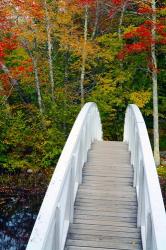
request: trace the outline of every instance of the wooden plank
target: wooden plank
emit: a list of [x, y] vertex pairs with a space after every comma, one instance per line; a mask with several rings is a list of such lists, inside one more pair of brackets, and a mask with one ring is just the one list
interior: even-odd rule
[[116, 158], [112, 160], [102, 159], [98, 159], [98, 160], [94, 158], [95, 159], [91, 159], [87, 161], [87, 165], [88, 164], [90, 163], [94, 165], [95, 164], [105, 164], [103, 165], [107, 164], [114, 165], [119, 165], [123, 163], [127, 165], [128, 164], [130, 164], [130, 160], [126, 159], [121, 159], [123, 160], [119, 159]]
[[91, 161], [96, 160], [109, 161], [114, 162], [112, 161], [116, 160], [114, 161], [119, 160], [125, 161], [125, 160], [130, 162], [130, 155], [122, 154], [119, 155], [112, 152], [112, 155], [108, 154], [96, 154], [92, 153], [88, 154], [88, 161], [93, 160]]
[[82, 209], [92, 210], [96, 211], [94, 210], [104, 211], [102, 210], [107, 211], [113, 210], [124, 211], [137, 211], [137, 206], [136, 204], [132, 205], [134, 204], [119, 204], [113, 203], [111, 202], [110, 204], [106, 203], [108, 204], [89, 203], [89, 206], [88, 203], [83, 202], [79, 201], [80, 202], [75, 202], [75, 207], [80, 207]]
[[111, 220], [107, 221], [109, 220], [94, 220], [92, 219], [90, 220], [82, 218], [75, 218], [74, 216], [74, 221], [73, 223], [79, 224], [92, 225], [101, 226], [99, 227], [108, 226], [117, 226], [121, 227], [136, 228], [136, 223], [124, 221]]
[[131, 213], [135, 213], [136, 215], [137, 211], [137, 207], [135, 206], [130, 206], [114, 205], [114, 204], [109, 206], [109, 205], [104, 206], [103, 204], [103, 206], [99, 206], [96, 204], [92, 204], [92, 203], [88, 206], [85, 205], [85, 203], [77, 203], [74, 205], [75, 209], [77, 209], [87, 211], [93, 211], [94, 213], [98, 211], [102, 214], [104, 212], [119, 212], [117, 213], [121, 212], [123, 213], [131, 211]]
[[95, 210], [95, 214], [94, 212], [93, 210], [84, 210], [77, 208], [76, 207], [74, 211], [75, 215], [75, 216], [80, 215], [85, 215], [90, 216], [96, 214], [94, 215], [97, 216], [101, 216], [101, 214], [104, 218], [105, 216], [108, 217], [117, 217], [122, 218], [120, 217], [125, 218], [135, 218], [136, 220], [137, 214], [136, 212], [124, 211], [126, 212], [112, 211], [101, 211]]
[[114, 190], [109, 191], [101, 190], [95, 190], [91, 189], [89, 190], [85, 189], [81, 189], [80, 188], [78, 197], [83, 196], [83, 197], [92, 196], [97, 196], [95, 197], [102, 196], [104, 199], [104, 197], [109, 198], [113, 197], [117, 196], [115, 197], [129, 198], [134, 200], [135, 201], [137, 200], [136, 195], [135, 193], [131, 193], [131, 192], [129, 193], [123, 192], [120, 190], [112, 191]]
[[129, 176], [133, 177], [134, 173], [134, 171], [130, 170], [126, 170], [114, 168], [105, 169], [99, 168], [95, 168], [85, 167], [87, 168], [83, 168], [83, 175], [85, 174], [102, 175], [100, 176], [104, 175], [104, 176], [108, 174], [108, 175], [112, 176], [110, 175], [116, 175], [116, 176], [120, 175], [124, 175], [125, 177], [125, 174], [127, 178], [127, 176], [131, 177]]
[[92, 183], [88, 185], [82, 185], [82, 183], [79, 187], [79, 190], [99, 190], [97, 191], [102, 190], [100, 191], [104, 190], [102, 191], [108, 190], [106, 191], [111, 191], [115, 190], [115, 192], [118, 191], [132, 193], [136, 194], [135, 193], [135, 188], [134, 188], [130, 186], [123, 186], [123, 190], [122, 187], [118, 185], [114, 185], [110, 183], [107, 185], [103, 185], [102, 183], [96, 184]]
[[100, 168], [105, 168], [103, 167], [107, 168], [105, 167], [109, 168], [107, 167], [112, 168], [116, 168], [116, 167], [120, 169], [127, 169], [125, 168], [129, 169], [133, 169], [131, 165], [128, 163], [122, 163], [124, 164], [120, 163], [104, 162], [95, 162], [97, 163], [93, 162], [87, 162], [83, 165], [86, 167], [86, 166]]
[[107, 173], [105, 172], [115, 173], [113, 172], [118, 173], [126, 173], [130, 174], [131, 172], [133, 175], [134, 171], [132, 167], [128, 168], [124, 168], [114, 167], [111, 166], [105, 167], [98, 166], [92, 167], [89, 165], [83, 167], [83, 171], [91, 171], [93, 172], [94, 171]]
[[68, 239], [66, 243], [67, 246], [77, 246], [94, 247], [98, 247], [102, 248], [103, 247], [107, 249], [117, 248], [121, 250], [140, 250], [142, 249], [141, 244], [136, 244], [135, 240], [130, 243], [120, 242], [105, 241], [99, 240], [100, 241], [83, 240], [72, 240]]
[[126, 235], [126, 237], [122, 236], [124, 235], [117, 236], [105, 235], [104, 234], [100, 235], [89, 234], [85, 234], [71, 233], [69, 231], [68, 237], [69, 239], [74, 240], [80, 240], [87, 241], [85, 240], [100, 242], [111, 241], [111, 243], [118, 243], [120, 241], [122, 243], [130, 243], [141, 244], [141, 240], [140, 238], [130, 237]]
[[[121, 188], [126, 187], [133, 187], [133, 182], [134, 181], [118, 183], [115, 179], [113, 180], [107, 180], [104, 184], [102, 181], [102, 185], [107, 185], [105, 186], [109, 185], [113, 185], [121, 187]], [[97, 185], [101, 184], [101, 182], [97, 180], [84, 180], [83, 178], [82, 183], [85, 185], [90, 185], [88, 186], [93, 185]]]
[[115, 176], [104, 176], [106, 177], [98, 176], [85, 176], [84, 174], [83, 179], [85, 180], [89, 180], [103, 182], [103, 185], [105, 181], [115, 181], [120, 183], [127, 182], [132, 182], [133, 180], [133, 178], [131, 177], [120, 177], [120, 176], [115, 178]]
[[102, 221], [110, 221], [110, 224], [113, 220], [114, 221], [129, 222], [130, 224], [130, 222], [135, 224], [136, 225], [137, 218], [135, 217], [127, 217], [112, 215], [113, 216], [109, 215], [110, 216], [106, 215], [93, 215], [77, 214], [77, 212], [74, 216], [75, 219], [83, 219], [87, 220], [91, 221], [89, 220]]
[[133, 180], [133, 176], [134, 174], [132, 173], [128, 174], [130, 173], [118, 172], [106, 172], [102, 171], [104, 172], [100, 171], [100, 172], [88, 170], [83, 170], [83, 176], [92, 176], [99, 177], [97, 176], [102, 177], [109, 177], [118, 178], [116, 177], [121, 178], [132, 178]]
[[[96, 248], [92, 247], [82, 247], [78, 246], [80, 247], [74, 246], [67, 246], [66, 245], [65, 250], [108, 250], [108, 247], [107, 249], [105, 248], [100, 248], [96, 247], [98, 248], [94, 247]], [[111, 250], [120, 250], [118, 249], [112, 248]]]
[[[111, 241], [113, 243], [118, 243], [119, 241], [125, 243], [129, 243], [134, 242], [138, 244], [141, 244], [141, 239], [136, 237], [130, 237], [126, 235], [126, 237], [125, 238], [122, 234], [118, 236], [110, 235], [104, 235], [104, 232], [101, 236], [101, 234], [93, 234], [93, 232], [88, 232], [88, 230], [86, 234], [86, 232], [82, 233], [79, 234], [75, 232], [73, 233], [69, 232], [68, 237], [69, 239], [74, 240], [83, 240], [97, 241]], [[81, 232], [80, 230], [79, 232]]]
[[[86, 195], [86, 198], [87, 197], [89, 197], [89, 199], [98, 200], [100, 199], [102, 202], [109, 201], [110, 201], [110, 203], [114, 201], [118, 201], [119, 202], [123, 201], [128, 202], [134, 202], [132, 203], [136, 202], [136, 199], [127, 197], [121, 197], [113, 196], [109, 197], [107, 196], [103, 197], [102, 195], [100, 196], [90, 195]], [[78, 194], [78, 198], [84, 198], [85, 196], [85, 195], [84, 195]]]
[[[105, 205], [111, 206], [111, 204], [122, 205], [122, 206], [127, 205], [135, 206], [138, 204], [135, 201], [131, 200], [115, 199], [115, 198], [111, 200], [112, 199], [107, 200], [105, 199], [106, 200], [97, 197], [96, 198], [94, 197], [89, 198], [85, 197], [78, 197], [77, 195], [77, 199], [76, 202], [84, 202], [85, 204], [89, 203], [90, 204], [95, 204], [97, 206], [101, 206], [102, 204]], [[103, 201], [104, 200], [104, 204]]]
[[142, 234], [140, 232], [140, 229], [136, 227], [129, 227], [125, 224], [124, 223], [124, 227], [122, 223], [121, 226], [115, 224], [111, 225], [103, 225], [101, 228], [101, 225], [91, 224], [85, 224], [77, 223], [73, 223], [72, 225], [71, 223], [70, 229], [75, 229], [75, 230], [79, 229], [84, 230], [93, 230], [100, 231], [102, 234], [102, 231], [109, 232], [107, 233], [114, 232], [118, 232], [133, 233], [137, 233], [138, 235]]

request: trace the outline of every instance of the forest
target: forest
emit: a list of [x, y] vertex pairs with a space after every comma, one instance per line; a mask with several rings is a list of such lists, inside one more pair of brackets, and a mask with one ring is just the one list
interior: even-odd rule
[[149, 0], [141, 2], [134, 0], [78, 1], [37, 1], [1, 0], [0, 11], [1, 20], [0, 45], [0, 92], [1, 112], [0, 125], [1, 129], [0, 142], [0, 163], [1, 171], [13, 171], [20, 168], [25, 169], [42, 168], [54, 166], [59, 156], [75, 118], [84, 102], [93, 101], [98, 104], [101, 114], [104, 131], [104, 137], [114, 140], [122, 139], [124, 113], [128, 103], [135, 103], [140, 107], [146, 119], [150, 134], [152, 134], [153, 122], [153, 98], [152, 89], [153, 83], [152, 74], [157, 73], [158, 87], [160, 134], [160, 148], [164, 150], [166, 146], [165, 126], [166, 110], [165, 83], [166, 76], [165, 65], [166, 33], [165, 18], [166, 8], [162, 0], [157, 2], [155, 15], [156, 21], [155, 48], [158, 65], [154, 66], [151, 59], [151, 43], [152, 39], [151, 28], [153, 21], [153, 11]]
[[[160, 165], [159, 172], [164, 192], [166, 187], [166, 138], [166, 11], [165, 1], [159, 0], [75, 0], [0, 0], [0, 131], [0, 171], [1, 177], [0, 181], [2, 185], [21, 185], [18, 180], [12, 180], [5, 174], [14, 175], [20, 173], [29, 173], [42, 172], [46, 176], [50, 176], [56, 164], [76, 117], [84, 103], [89, 101], [97, 104], [100, 111], [104, 133], [104, 138], [110, 140], [122, 140], [125, 111], [128, 104], [135, 103], [142, 110], [147, 126], [155, 157], [156, 165]], [[42, 182], [40, 178], [36, 182]]]

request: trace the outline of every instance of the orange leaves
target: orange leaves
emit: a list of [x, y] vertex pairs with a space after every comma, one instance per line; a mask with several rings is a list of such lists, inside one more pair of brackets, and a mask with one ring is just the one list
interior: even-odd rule
[[153, 13], [152, 8], [148, 6], [144, 6], [146, 7], [142, 7], [138, 8], [137, 13], [140, 14], [149, 14]]
[[85, 6], [88, 5], [88, 6], [94, 3], [96, 1], [94, 0], [77, 0], [78, 4]]
[[10, 1], [12, 2], [15, 7], [16, 7], [18, 12], [20, 16], [23, 16], [28, 18], [32, 17], [38, 19], [39, 19], [43, 18], [44, 14], [42, 7], [39, 1], [35, 0], [37, 1], [30, 0], [26, 1], [27, 0], [14, 0]]
[[20, 79], [18, 78], [25, 76], [23, 77], [28, 77], [28, 75], [32, 73], [33, 69], [32, 67], [32, 63], [31, 60], [27, 59], [29, 60], [25, 60], [21, 62], [21, 65], [13, 67], [11, 70], [12, 77], [16, 79]]

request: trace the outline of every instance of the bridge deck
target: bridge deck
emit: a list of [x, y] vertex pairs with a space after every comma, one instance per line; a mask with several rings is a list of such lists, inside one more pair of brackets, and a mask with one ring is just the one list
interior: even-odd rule
[[74, 216], [74, 222], [70, 226], [68, 236], [66, 241], [65, 250], [104, 250], [109, 249], [120, 250], [138, 250], [142, 249], [141, 236], [140, 229], [136, 226], [137, 214], [137, 205], [135, 188], [133, 188], [133, 170], [130, 164], [130, 155], [127, 148], [127, 144], [120, 142], [98, 142], [94, 143], [88, 155], [88, 160], [83, 169], [83, 181], [79, 188], [76, 198]]

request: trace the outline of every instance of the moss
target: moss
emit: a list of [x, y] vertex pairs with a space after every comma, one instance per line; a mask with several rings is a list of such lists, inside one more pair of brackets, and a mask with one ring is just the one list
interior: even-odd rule
[[166, 179], [166, 166], [161, 166], [157, 168], [158, 175], [163, 178]]
[[164, 204], [166, 209], [166, 166], [161, 166], [157, 168], [157, 170], [159, 177], [160, 184], [163, 198]]

